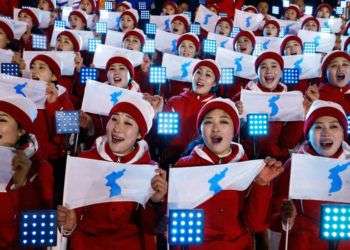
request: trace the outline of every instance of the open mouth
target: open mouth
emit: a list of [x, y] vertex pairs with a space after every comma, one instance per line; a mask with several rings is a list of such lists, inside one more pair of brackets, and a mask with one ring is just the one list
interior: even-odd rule
[[219, 31], [220, 36], [221, 35], [225, 35], [225, 32], [223, 31]]
[[271, 75], [267, 75], [266, 77], [265, 75], [265, 80], [267, 83], [271, 83], [274, 82], [275, 77]]
[[338, 73], [336, 76], [337, 81], [343, 81], [345, 78], [345, 74], [343, 73]]
[[123, 142], [125, 139], [121, 137], [112, 135], [112, 142], [113, 144], [117, 144]]
[[117, 83], [121, 81], [122, 80], [119, 76], [115, 76], [113, 79], [114, 82]]
[[37, 76], [32, 76], [32, 79], [35, 80], [39, 80], [41, 79]]
[[179, 31], [177, 28], [173, 28], [173, 32], [176, 33]]
[[320, 145], [322, 149], [326, 150], [330, 149], [333, 145], [334, 144], [332, 140], [326, 139], [325, 140], [321, 140], [320, 143]]
[[202, 84], [204, 83], [198, 82], [196, 84], [198, 88], [204, 87], [206, 85]]
[[214, 135], [216, 136], [212, 136], [210, 137], [211, 141], [214, 145], [217, 144], [221, 143], [223, 139], [221, 136], [220, 136]]
[[297, 55], [297, 52], [294, 51], [289, 54], [291, 55]]

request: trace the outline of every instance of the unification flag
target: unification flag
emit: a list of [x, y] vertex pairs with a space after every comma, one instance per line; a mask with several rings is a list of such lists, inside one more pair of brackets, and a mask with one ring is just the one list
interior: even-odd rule
[[213, 12], [206, 8], [205, 6], [201, 5], [198, 8], [195, 18], [195, 22], [199, 23], [201, 27], [202, 28], [207, 31], [209, 32], [213, 32], [215, 31], [215, 27], [217, 22], [220, 18], [221, 17], [217, 15]]
[[288, 56], [283, 56], [284, 64], [284, 68], [290, 68], [299, 69], [299, 79], [306, 79], [317, 78], [321, 76], [321, 65], [322, 55], [318, 53], [313, 54], [294, 55]]
[[259, 27], [262, 22], [263, 22], [264, 16], [261, 14], [257, 14], [243, 11], [236, 9], [235, 12], [234, 20], [233, 25], [234, 27], [238, 27], [243, 30], [256, 31]]
[[317, 32], [304, 30], [299, 30], [298, 35], [301, 39], [303, 43], [308, 42], [314, 43], [316, 47], [316, 52], [318, 52], [327, 53], [332, 51], [334, 47], [336, 39], [336, 36], [333, 34], [321, 32]]

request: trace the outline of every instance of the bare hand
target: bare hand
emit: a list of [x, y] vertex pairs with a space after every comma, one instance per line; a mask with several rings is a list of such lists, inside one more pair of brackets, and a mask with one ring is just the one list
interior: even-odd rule
[[49, 83], [46, 89], [47, 102], [49, 103], [53, 103], [57, 101], [58, 97], [58, 90], [55, 85], [56, 84], [50, 83]]
[[151, 60], [148, 55], [145, 55], [143, 58], [143, 63], [142, 61], [141, 68], [142, 72], [146, 73], [150, 71], [149, 70], [151, 64]]
[[236, 100], [235, 105], [239, 113], [239, 115], [242, 115], [243, 113], [243, 102], [241, 101], [237, 101]]
[[14, 172], [13, 177], [13, 181], [15, 185], [16, 188], [24, 186], [27, 180], [27, 175], [31, 167], [32, 163], [30, 159], [26, 156], [22, 150], [18, 150], [12, 160], [12, 169]]
[[265, 161], [265, 167], [264, 167], [256, 178], [255, 180], [257, 184], [262, 185], [269, 185], [270, 182], [275, 178], [281, 174], [284, 170], [281, 162], [276, 160], [276, 159], [270, 157], [266, 157], [264, 161]]
[[63, 206], [60, 206], [60, 204], [57, 208], [57, 221], [59, 226], [64, 230], [71, 231], [75, 228], [77, 224], [77, 220], [75, 211], [73, 209], [69, 209]]
[[296, 217], [297, 215], [297, 211], [295, 206], [293, 202], [294, 201], [289, 200], [285, 200], [282, 205], [281, 208], [281, 215], [283, 224], [287, 224], [288, 220], [291, 225], [293, 225]]
[[303, 103], [305, 112], [306, 114], [310, 107], [313, 102], [313, 101], [318, 100], [320, 96], [318, 87], [316, 86], [318, 85], [310, 85], [306, 91], [304, 97], [304, 101]]
[[94, 126], [93, 123], [92, 119], [90, 115], [84, 112], [81, 112], [80, 115], [80, 127], [86, 129], [90, 129]]
[[83, 59], [80, 53], [81, 52], [77, 52], [74, 54], [76, 54], [74, 59], [75, 67], [76, 71], [79, 72], [80, 72], [81, 68], [84, 66], [83, 63]]
[[163, 97], [159, 96], [160, 95], [155, 95], [153, 96], [148, 93], [144, 93], [143, 96], [144, 99], [150, 103], [153, 108], [156, 114], [157, 113], [163, 111], [164, 101]]
[[156, 173], [157, 173], [153, 178], [152, 177], [151, 184], [152, 189], [156, 192], [152, 195], [151, 200], [154, 202], [161, 202], [167, 192], [167, 188], [166, 173], [164, 170], [160, 169], [156, 169]]

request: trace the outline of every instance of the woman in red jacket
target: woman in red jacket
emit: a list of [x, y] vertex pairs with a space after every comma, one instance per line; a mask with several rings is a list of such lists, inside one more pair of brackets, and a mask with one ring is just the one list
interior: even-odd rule
[[[136, 250], [155, 249], [155, 245], [154, 228], [156, 223], [154, 205], [162, 201], [167, 189], [166, 176], [165, 171], [158, 169], [156, 174], [151, 181], [151, 185], [155, 192], [152, 196], [144, 209], [135, 202], [111, 202], [92, 205], [72, 210], [62, 207], [58, 207], [58, 222], [63, 228], [63, 232], [72, 232], [70, 248], [76, 250], [84, 250], [88, 249], [93, 250], [101, 249], [106, 250], [116, 250], [123, 249]], [[152, 120], [154, 116], [154, 112], [152, 106], [146, 101], [140, 98], [124, 99], [113, 107], [109, 115], [109, 120], [106, 127], [106, 134], [96, 139], [95, 148], [89, 151], [82, 153], [80, 157], [91, 159], [103, 160], [117, 163], [122, 163], [133, 164], [136, 168], [143, 167], [137, 164], [155, 164], [150, 157], [147, 144], [143, 139], [152, 126]]]
[[[281, 224], [286, 230], [286, 223], [289, 219], [289, 224], [291, 229], [289, 233], [289, 250], [324, 250], [328, 249], [328, 242], [319, 238], [320, 226], [320, 206], [325, 201], [307, 200], [300, 200], [284, 201], [288, 198], [290, 175], [291, 159], [285, 163], [285, 171], [277, 180], [274, 187], [272, 214], [272, 223], [277, 229], [281, 230]], [[298, 153], [325, 157], [342, 160], [346, 160], [350, 152], [350, 147], [345, 141], [347, 134], [347, 126], [348, 128], [347, 118], [343, 109], [339, 104], [327, 101], [318, 100], [313, 102], [306, 116], [304, 127], [304, 133], [306, 140], [300, 149]], [[340, 241], [337, 249], [340, 250], [350, 249], [350, 243], [345, 241]], [[280, 249], [284, 249], [284, 234], [280, 245]]]
[[[26, 210], [41, 209], [48, 209], [52, 207], [53, 191], [53, 178], [52, 169], [48, 162], [42, 160], [38, 151], [38, 144], [33, 133], [34, 129], [33, 121], [36, 119], [37, 111], [35, 104], [26, 98], [18, 96], [10, 96], [8, 97], [0, 96], [0, 144], [1, 150], [6, 150], [15, 152], [12, 162], [12, 166], [13, 176], [5, 190], [0, 190], [0, 249], [13, 250], [20, 249], [18, 235], [20, 213]], [[4, 169], [10, 166], [0, 166]]]
[[[189, 249], [211, 250], [215, 249], [228, 250], [249, 250], [253, 249], [251, 232], [262, 231], [267, 228], [267, 218], [272, 189], [268, 183], [283, 171], [282, 167], [282, 163], [268, 157], [265, 160], [266, 165], [256, 178], [248, 191], [242, 191], [226, 190], [222, 191], [200, 205], [198, 208], [204, 209], [205, 213], [204, 244]], [[248, 159], [241, 144], [233, 142], [234, 137], [239, 133], [240, 122], [238, 112], [234, 104], [231, 100], [222, 98], [216, 98], [206, 103], [201, 109], [197, 117], [196, 127], [199, 131], [201, 141], [199, 145], [195, 146], [190, 155], [182, 158], [176, 163], [176, 167], [181, 167], [204, 166], [230, 163], [248, 160]]]

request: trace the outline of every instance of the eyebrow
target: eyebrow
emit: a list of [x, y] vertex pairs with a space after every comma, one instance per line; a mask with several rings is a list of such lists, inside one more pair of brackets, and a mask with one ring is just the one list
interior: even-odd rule
[[[218, 118], [230, 118], [230, 117], [226, 115], [223, 115]], [[203, 119], [213, 119], [213, 117], [212, 116], [208, 116]]]

